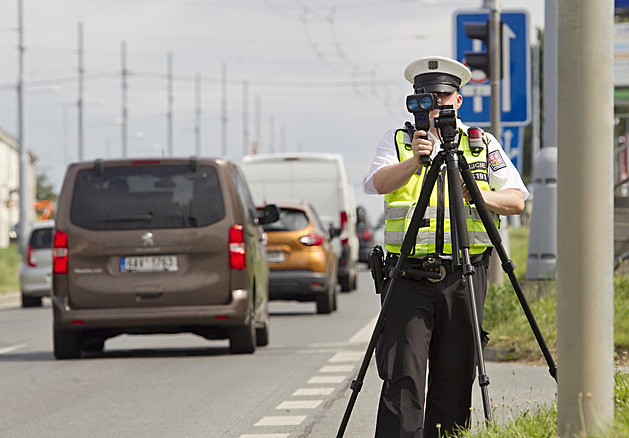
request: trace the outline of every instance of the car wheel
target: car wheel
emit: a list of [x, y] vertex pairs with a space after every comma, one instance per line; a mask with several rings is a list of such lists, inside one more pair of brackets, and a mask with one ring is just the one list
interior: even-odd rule
[[264, 320], [263, 327], [259, 328], [256, 329], [256, 345], [259, 346], [264, 346], [268, 345], [269, 341], [269, 327], [268, 320]]
[[230, 352], [234, 354], [250, 354], [255, 351], [256, 343], [256, 330], [254, 324], [254, 318], [251, 316], [248, 323], [244, 326], [231, 328], [229, 332], [230, 347]]
[[334, 284], [333, 293], [333, 310], [336, 311], [337, 309], [338, 285], [336, 284]]
[[26, 295], [25, 296], [23, 292], [21, 296], [22, 307], [41, 307], [42, 305], [42, 298], [40, 297], [34, 297]]
[[350, 277], [349, 272], [347, 275], [343, 275], [343, 276], [339, 278], [339, 283], [341, 287], [341, 291], [343, 292], [347, 292], [351, 290], [350, 287]]
[[54, 328], [53, 338], [54, 350], [54, 355], [56, 359], [74, 359], [80, 357], [81, 352], [80, 339], [80, 332], [78, 331], [63, 330], [58, 328]]
[[333, 289], [332, 285], [329, 285], [326, 295], [321, 295], [317, 296], [316, 302], [317, 306], [317, 314], [327, 314], [331, 313], [334, 308], [334, 296]]

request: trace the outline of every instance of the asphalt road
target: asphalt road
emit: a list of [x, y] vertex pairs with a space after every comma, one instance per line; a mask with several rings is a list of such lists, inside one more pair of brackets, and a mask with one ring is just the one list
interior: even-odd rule
[[[314, 303], [271, 302], [270, 345], [258, 349], [253, 355], [229, 355], [227, 341], [210, 341], [191, 335], [122, 336], [107, 341], [103, 353], [86, 355], [80, 360], [56, 361], [52, 355], [51, 310], [46, 300], [43, 308], [20, 308], [16, 302], [0, 306], [0, 435], [4, 437], [212, 437], [247, 438], [335, 437], [350, 397], [349, 383], [355, 379], [379, 310], [379, 304], [369, 272], [363, 270], [359, 279], [359, 290], [340, 294], [338, 311], [330, 315], [317, 315]], [[513, 363], [486, 362], [490, 382], [489, 391], [496, 421], [503, 421], [526, 410], [555, 400], [556, 386], [546, 368]], [[373, 435], [380, 383], [373, 361], [351, 415], [345, 437], [365, 438]], [[473, 419], [482, 423], [484, 415], [479, 387], [474, 385]]]

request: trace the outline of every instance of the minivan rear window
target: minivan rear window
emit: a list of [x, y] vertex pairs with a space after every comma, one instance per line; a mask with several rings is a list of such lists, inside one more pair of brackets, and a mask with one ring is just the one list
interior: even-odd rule
[[149, 228], [189, 228], [206, 226], [219, 221], [226, 215], [218, 176], [215, 167], [199, 165], [196, 171], [185, 165], [152, 165], [116, 166], [105, 166], [100, 173], [94, 168], [82, 170], [77, 173], [70, 209], [70, 219], [73, 224], [90, 230], [129, 230]]

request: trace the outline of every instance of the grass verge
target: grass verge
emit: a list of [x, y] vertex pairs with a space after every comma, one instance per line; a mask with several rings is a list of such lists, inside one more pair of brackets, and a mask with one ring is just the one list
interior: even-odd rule
[[0, 248], [0, 293], [17, 291], [20, 289], [19, 280], [19, 265], [21, 257], [17, 250], [17, 244], [12, 244], [7, 248]]

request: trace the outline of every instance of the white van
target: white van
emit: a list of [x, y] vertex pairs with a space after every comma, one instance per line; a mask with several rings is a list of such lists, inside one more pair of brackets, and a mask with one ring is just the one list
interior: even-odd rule
[[255, 202], [259, 204], [280, 201], [307, 201], [313, 206], [325, 226], [340, 229], [340, 237], [342, 249], [339, 259], [338, 276], [342, 292], [356, 289], [358, 267], [359, 241], [356, 232], [356, 208], [353, 190], [343, 158], [340, 154], [306, 153], [285, 153], [281, 154], [272, 154], [250, 155], [243, 157], [242, 167]]

